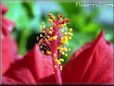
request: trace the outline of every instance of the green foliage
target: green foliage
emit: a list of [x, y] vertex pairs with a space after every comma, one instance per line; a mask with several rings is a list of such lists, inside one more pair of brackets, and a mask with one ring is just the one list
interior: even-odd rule
[[[26, 46], [28, 37], [32, 34], [33, 30], [34, 32], [37, 31], [38, 31], [40, 20], [40, 12], [38, 8], [36, 12], [35, 7], [33, 3], [34, 2], [27, 3], [20, 1], [17, 2], [5, 2], [6, 6], [8, 7], [8, 11], [6, 15], [6, 17], [10, 19], [15, 22], [16, 25], [14, 26], [16, 26], [14, 31], [13, 33], [14, 37], [17, 41], [19, 48], [19, 53], [23, 55], [24, 54], [26, 53]], [[36, 15], [37, 13], [37, 17]]]

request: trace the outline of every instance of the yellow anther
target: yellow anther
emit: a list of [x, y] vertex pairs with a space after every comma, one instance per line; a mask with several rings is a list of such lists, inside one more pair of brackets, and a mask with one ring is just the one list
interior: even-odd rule
[[52, 30], [52, 27], [50, 27], [50, 30]]
[[69, 28], [69, 31], [72, 32], [74, 30], [71, 28]]
[[48, 41], [52, 41], [53, 39], [51, 36], [48, 40]]
[[42, 34], [40, 34], [40, 37], [42, 37]]
[[64, 59], [60, 58], [60, 61], [63, 62], [64, 62]]
[[61, 28], [64, 27], [64, 24], [61, 24], [60, 26]]
[[69, 32], [68, 34], [71, 36], [73, 36], [73, 33]]
[[51, 53], [51, 51], [47, 50], [46, 52], [49, 56]]
[[66, 35], [67, 35], [67, 32], [63, 33]]
[[69, 37], [69, 39], [72, 39], [72, 37]]
[[50, 38], [49, 34], [48, 36], [47, 34], [47, 38]]
[[68, 51], [68, 49], [66, 48], [63, 49], [66, 51]]
[[52, 19], [55, 19], [55, 16], [53, 14], [49, 13], [49, 17]]
[[64, 23], [64, 26], [66, 26], [66, 23]]
[[57, 60], [57, 64], [61, 64], [61, 61], [59, 60]]
[[50, 34], [52, 34], [52, 31], [49, 31]]
[[44, 47], [42, 46], [41, 44], [40, 48]]
[[57, 39], [57, 35], [53, 36], [53, 39], [56, 40]]
[[65, 54], [65, 56], [68, 56], [68, 54]]
[[58, 19], [62, 19], [63, 18], [61, 14], [58, 14]]
[[63, 70], [63, 66], [60, 65], [60, 70]]
[[73, 33], [70, 33], [71, 36], [73, 36]]
[[61, 54], [64, 55], [65, 54], [62, 50]]
[[71, 48], [68, 48], [68, 51], [71, 51]]
[[68, 40], [66, 40], [65, 39], [64, 44], [68, 44]]
[[51, 24], [53, 21], [52, 19], [48, 19], [48, 20]]
[[60, 48], [61, 52], [63, 49], [61, 46]]

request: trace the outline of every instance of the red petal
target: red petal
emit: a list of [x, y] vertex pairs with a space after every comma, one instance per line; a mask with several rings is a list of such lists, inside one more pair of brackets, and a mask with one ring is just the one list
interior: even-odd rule
[[0, 2], [0, 6], [3, 8], [1, 8], [2, 10], [2, 14], [4, 14], [8, 11], [7, 10], [6, 6], [2, 3], [2, 5]]
[[2, 18], [2, 33], [5, 35], [9, 34], [13, 29], [13, 28], [15, 25], [15, 23], [3, 17]]
[[7, 35], [9, 36], [7, 36], [3, 39], [1, 40], [2, 42], [2, 74], [4, 74], [9, 67], [12, 62], [14, 62], [15, 57], [16, 59], [17, 53], [17, 46], [15, 42], [11, 37], [12, 36]]
[[113, 79], [113, 64], [112, 66], [113, 62], [112, 63], [113, 59], [113, 45], [112, 47], [111, 43], [104, 39], [103, 35], [105, 34], [102, 32], [101, 32], [97, 39], [92, 43], [90, 43], [86, 45], [78, 51], [73, 55], [71, 60], [64, 66], [63, 73], [63, 82], [65, 83], [69, 83], [73, 82], [74, 83], [79, 82], [77, 83], [83, 82], [90, 83], [94, 82], [103, 83], [111, 83]]
[[[35, 46], [34, 49], [29, 52], [28, 53], [24, 58], [15, 62], [16, 63], [11, 66], [11, 67], [4, 76], [6, 77], [5, 81], [2, 82], [6, 83], [5, 82], [7, 83], [7, 80], [12, 80], [11, 81], [11, 82], [9, 81], [9, 83], [16, 83], [16, 82], [19, 83], [31, 84], [35, 83], [33, 84], [38, 83], [42, 83], [46, 81], [41, 81], [39, 80], [49, 77], [53, 75], [53, 66], [51, 61], [51, 57], [47, 57], [43, 55], [42, 54], [39, 50], [38, 46]], [[50, 77], [50, 80], [48, 79], [47, 81], [50, 81], [52, 79]]]
[[[2, 84], [9, 84], [10, 85], [10, 84], [35, 84], [36, 83], [34, 77], [32, 76], [32, 74], [28, 68], [25, 68], [23, 66], [21, 66], [22, 68], [21, 69], [18, 69], [18, 68], [17, 69], [14, 69], [13, 68], [6, 72], [10, 72], [8, 74], [2, 77]], [[17, 67], [20, 66], [18, 65]], [[9, 74], [9, 75], [8, 75]], [[11, 75], [10, 75], [11, 74]]]
[[27, 61], [27, 64], [30, 69], [33, 73], [34, 76], [37, 81], [40, 81], [38, 80], [48, 76], [52, 75], [53, 71], [53, 65], [51, 59], [53, 58], [46, 56], [44, 56], [40, 51], [38, 46], [35, 46], [34, 49], [27, 54], [24, 59]]

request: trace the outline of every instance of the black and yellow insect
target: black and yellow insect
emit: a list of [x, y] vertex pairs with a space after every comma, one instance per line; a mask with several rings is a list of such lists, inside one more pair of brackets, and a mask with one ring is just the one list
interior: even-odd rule
[[[27, 47], [26, 45], [27, 49], [27, 50], [31, 50], [37, 42], [37, 44], [38, 44], [42, 53], [46, 55], [50, 55], [51, 53], [51, 49], [47, 44], [42, 41], [43, 40], [47, 40], [48, 39], [45, 33], [36, 33], [32, 34], [28, 39], [27, 42]], [[42, 36], [41, 37], [41, 35], [42, 35]]]
[[41, 52], [46, 55], [51, 55], [51, 48], [44, 42], [48, 39], [46, 34], [44, 33], [40, 33], [37, 37], [37, 39]]

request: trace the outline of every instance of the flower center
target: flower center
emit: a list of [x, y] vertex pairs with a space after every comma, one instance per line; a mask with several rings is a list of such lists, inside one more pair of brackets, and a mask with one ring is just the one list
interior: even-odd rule
[[70, 51], [70, 48], [68, 48], [64, 45], [68, 45], [68, 41], [72, 38], [73, 34], [72, 31], [74, 30], [71, 28], [68, 29], [67, 25], [65, 25], [69, 23], [69, 19], [67, 18], [62, 18], [64, 17], [60, 14], [59, 13], [56, 19], [55, 16], [53, 14], [49, 13], [49, 21], [51, 25], [50, 27], [46, 27], [44, 21], [42, 24], [41, 28], [41, 32], [42, 32], [37, 39], [38, 41], [38, 43], [42, 52], [47, 55], [51, 55], [53, 59], [54, 66], [56, 69], [58, 64], [61, 71], [62, 69], [62, 62], [64, 62], [64, 59], [60, 58], [62, 54], [63, 55], [68, 56], [67, 52]]

